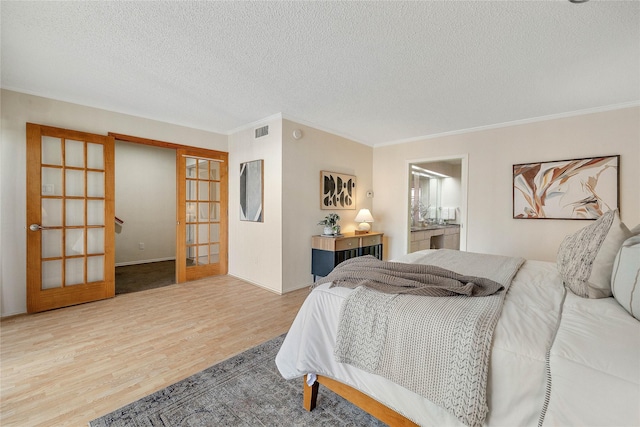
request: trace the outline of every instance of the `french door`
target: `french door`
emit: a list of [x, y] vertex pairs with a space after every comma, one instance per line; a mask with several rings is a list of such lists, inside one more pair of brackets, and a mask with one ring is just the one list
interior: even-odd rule
[[228, 153], [194, 148], [181, 148], [177, 150], [177, 166], [178, 204], [176, 238], [177, 242], [176, 265], [177, 282], [183, 282], [209, 276], [227, 274], [227, 246], [228, 226], [227, 222], [228, 188]]
[[27, 311], [32, 313], [111, 297], [115, 296], [114, 270], [114, 138], [28, 123], [27, 132]]

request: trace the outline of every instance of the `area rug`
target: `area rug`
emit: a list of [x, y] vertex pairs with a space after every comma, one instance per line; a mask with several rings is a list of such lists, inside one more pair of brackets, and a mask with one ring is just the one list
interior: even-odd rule
[[275, 364], [275, 357], [284, 339], [283, 335], [226, 360], [192, 376], [89, 423], [91, 427], [169, 426], [173, 427], [190, 426], [372, 426], [384, 426], [384, 424], [332, 392], [320, 386], [316, 409], [309, 413], [302, 406], [302, 379], [287, 381], [281, 377]]

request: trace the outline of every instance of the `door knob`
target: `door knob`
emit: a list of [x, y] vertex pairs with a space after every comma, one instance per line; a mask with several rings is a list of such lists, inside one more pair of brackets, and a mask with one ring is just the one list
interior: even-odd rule
[[44, 227], [38, 224], [31, 224], [29, 227], [30, 230], [33, 231], [37, 231], [45, 229], [47, 227]]

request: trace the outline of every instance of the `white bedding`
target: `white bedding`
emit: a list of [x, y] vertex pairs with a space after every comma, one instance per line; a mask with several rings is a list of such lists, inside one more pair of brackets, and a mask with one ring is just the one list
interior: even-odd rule
[[[551, 398], [544, 425], [640, 425], [639, 405], [640, 399], [640, 324], [611, 298], [600, 300], [585, 300], [568, 293], [561, 324], [551, 355], [552, 388]], [[489, 410], [486, 425], [518, 426], [537, 425], [544, 402], [546, 386], [545, 354], [553, 338], [563, 303], [564, 287], [553, 263], [527, 261], [516, 275], [506, 296], [502, 314], [494, 333], [487, 394]], [[333, 352], [341, 304], [352, 289], [336, 287], [331, 288], [326, 284], [315, 288], [301, 308], [276, 358], [276, 363], [284, 378], [291, 379], [310, 373], [325, 375], [356, 388], [421, 425], [460, 426], [460, 422], [452, 415], [418, 395], [379, 376], [369, 374], [352, 366], [335, 362]], [[412, 262], [424, 254], [411, 254], [397, 261]], [[581, 333], [585, 325], [590, 329], [588, 334]]]

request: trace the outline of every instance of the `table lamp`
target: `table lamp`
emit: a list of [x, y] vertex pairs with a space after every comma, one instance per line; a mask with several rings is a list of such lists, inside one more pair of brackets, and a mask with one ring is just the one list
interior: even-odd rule
[[374, 222], [374, 220], [369, 209], [361, 209], [356, 216], [355, 219], [356, 222], [360, 223], [357, 230], [356, 229], [355, 234], [365, 234], [370, 232], [371, 228], [369, 223]]

